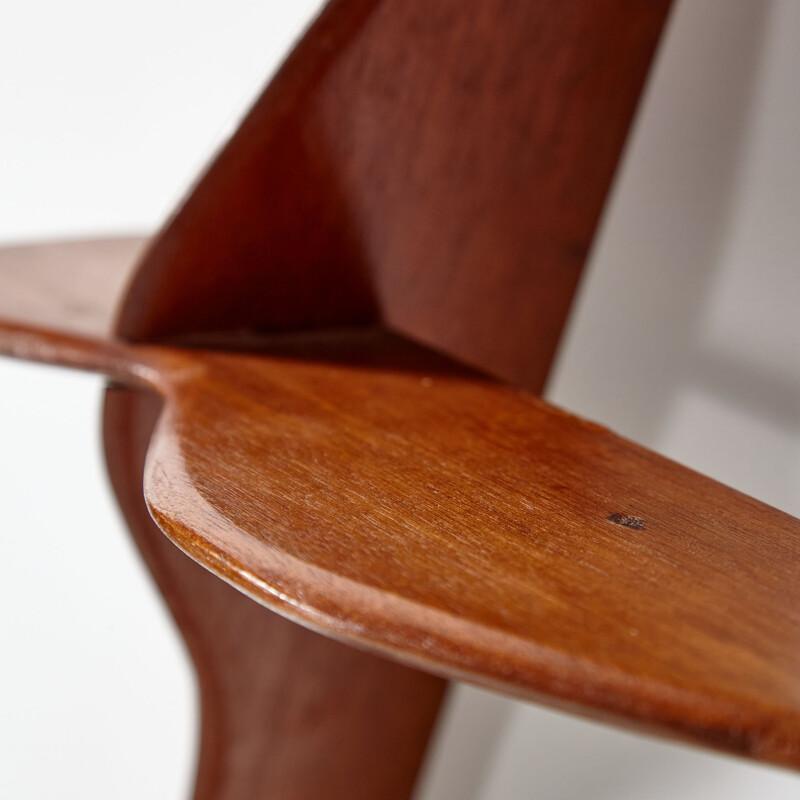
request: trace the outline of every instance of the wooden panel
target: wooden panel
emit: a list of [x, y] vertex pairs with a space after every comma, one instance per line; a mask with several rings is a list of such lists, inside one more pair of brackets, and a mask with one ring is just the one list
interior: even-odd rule
[[[261, 603], [311, 628], [451, 678], [464, 678], [510, 694], [547, 702], [772, 762], [800, 767], [800, 584], [800, 521], [507, 386], [477, 375], [440, 356], [381, 331], [298, 335], [224, 342], [226, 350], [131, 346], [105, 355], [124, 354], [117, 371], [158, 388], [167, 402], [147, 456], [145, 493], [157, 523], [191, 556]], [[0, 350], [20, 332], [0, 327]], [[52, 333], [26, 332], [49, 340], [50, 354], [59, 346]], [[287, 655], [286, 670], [300, 668]]]
[[400, 331], [534, 391], [541, 390], [669, 4], [666, 0], [534, 0], [338, 1], [328, 7], [145, 258], [120, 322], [122, 336], [142, 340], [207, 330], [306, 328], [383, 319]]
[[174, 391], [174, 413], [164, 419], [148, 465], [146, 493], [159, 525], [194, 557], [269, 606], [318, 629], [354, 642], [365, 643], [450, 677], [464, 677], [526, 698], [555, 700], [617, 715], [715, 746], [781, 763], [800, 764], [798, 701], [800, 668], [800, 522], [512, 389], [461, 375], [451, 365], [383, 339], [264, 348], [276, 356], [199, 355], [205, 377], [197, 384], [190, 377]]
[[132, 238], [79, 241], [59, 241], [42, 244], [0, 248], [0, 318], [87, 335], [104, 336], [110, 333], [114, 313], [133, 272], [136, 262], [146, 243], [145, 238]]

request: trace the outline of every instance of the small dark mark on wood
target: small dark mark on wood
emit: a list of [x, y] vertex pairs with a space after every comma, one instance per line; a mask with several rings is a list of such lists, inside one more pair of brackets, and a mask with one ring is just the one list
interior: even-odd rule
[[636, 530], [644, 529], [645, 525], [645, 520], [638, 517], [615, 513], [608, 516], [606, 519], [616, 524], [621, 525]]

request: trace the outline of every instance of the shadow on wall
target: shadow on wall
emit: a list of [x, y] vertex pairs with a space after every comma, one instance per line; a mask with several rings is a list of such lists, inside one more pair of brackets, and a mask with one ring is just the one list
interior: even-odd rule
[[549, 388], [550, 399], [593, 418], [642, 443], [655, 446], [666, 422], [673, 397], [692, 362], [734, 216], [736, 198], [772, 5], [768, 0], [684, 0], [675, 7], [670, 28], [662, 49], [597, 242], [589, 270]]

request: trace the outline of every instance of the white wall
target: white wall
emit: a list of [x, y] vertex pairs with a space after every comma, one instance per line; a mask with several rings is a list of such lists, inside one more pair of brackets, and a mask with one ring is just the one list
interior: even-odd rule
[[[800, 516], [800, 162], [795, 145], [800, 139], [800, 4], [794, 0], [681, 0], [675, 14], [549, 390], [550, 399], [771, 503]], [[0, 601], [0, 798], [183, 797], [190, 779], [196, 714], [189, 668], [179, 643], [120, 524], [102, 474], [97, 431], [100, 379], [2, 360], [0, 369], [0, 477], [4, 554]], [[313, 11], [317, 2], [141, 2], [124, 6], [89, 0], [29, 0], [2, 11], [0, 30], [0, 241], [153, 229]], [[800, 779], [784, 772], [627, 734], [463, 687], [455, 694], [422, 793], [424, 800], [735, 798], [800, 798]]]

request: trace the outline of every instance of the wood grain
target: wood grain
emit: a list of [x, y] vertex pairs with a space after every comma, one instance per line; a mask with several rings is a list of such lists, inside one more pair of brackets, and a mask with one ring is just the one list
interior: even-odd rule
[[170, 357], [167, 351], [141, 348], [134, 357], [127, 346], [109, 337], [110, 322], [143, 241], [130, 239], [51, 243], [0, 249], [0, 352], [27, 359], [100, 371], [121, 382], [107, 390], [104, 417], [104, 442], [111, 481], [132, 535], [176, 622], [190, 652], [200, 687], [201, 719], [194, 800], [245, 800], [266, 795], [301, 800], [321, 796], [341, 800], [357, 797], [403, 800], [411, 795], [447, 684], [440, 678], [323, 637], [266, 610], [186, 556], [155, 525], [144, 502], [142, 487], [145, 455], [162, 402], [149, 388], [158, 377], [150, 363], [154, 357], [161, 370]]
[[[338, 0], [329, 4], [146, 256], [121, 309], [117, 331], [124, 338], [142, 342], [211, 331], [280, 330], [384, 321], [457, 357], [538, 391], [542, 388], [668, 7], [668, 0], [606, 0], [562, 3], [437, 0], [437, 4], [391, 0]], [[283, 661], [287, 692], [297, 665]], [[428, 699], [412, 697], [421, 718]], [[331, 737], [331, 750], [349, 745]], [[326, 791], [320, 772], [319, 787], [311, 796]], [[401, 688], [385, 683], [387, 696]], [[339, 687], [329, 684], [332, 700]]]
[[155, 526], [142, 499], [142, 479], [145, 457], [161, 403], [154, 393], [117, 386], [108, 389], [104, 417], [104, 435], [111, 478], [128, 525], [183, 635], [197, 672], [202, 714], [194, 800], [248, 800], [259, 797], [277, 797], [286, 800], [373, 798], [407, 798], [411, 794], [445, 686], [440, 679], [320, 636], [268, 611], [187, 557]]
[[147, 457], [145, 494], [159, 527], [194, 558], [259, 602], [310, 628], [440, 674], [780, 764], [800, 766], [798, 713], [800, 609], [800, 522], [522, 392], [482, 377], [438, 355], [380, 330], [250, 339], [221, 350], [130, 346], [120, 370], [151, 381], [167, 402]]
[[529, 0], [513, 3], [502, 0], [340, 0], [329, 4], [144, 258], [120, 318], [120, 336], [141, 341], [212, 330], [281, 330], [357, 324], [382, 319], [398, 331], [532, 391], [541, 390], [593, 236], [669, 4], [668, 0]]
[[[141, 342], [206, 332], [267, 331], [383, 322], [481, 368], [539, 391], [545, 379], [665, 16], [668, 0], [603, 0], [567, 3], [439, 0], [436, 4], [391, 0], [337, 0], [329, 5], [146, 256], [122, 305], [117, 334]], [[193, 565], [171, 553], [168, 568], [152, 553], [169, 552], [144, 514], [139, 492], [141, 459], [153, 412], [141, 394], [110, 392], [106, 408], [108, 464], [138, 541], [192, 645], [204, 688], [203, 748], [196, 797], [249, 798], [262, 791], [282, 797], [336, 796], [345, 770], [351, 775], [351, 796], [402, 797], [409, 792], [441, 695], [442, 682], [353, 651], [346, 656], [321, 638], [254, 617], [253, 607], [220, 589], [204, 591]], [[128, 347], [112, 341], [48, 333], [20, 324], [0, 330], [0, 343], [17, 355], [103, 370], [119, 380], [159, 388], [169, 400], [190, 374], [199, 380], [207, 364], [178, 350]], [[419, 366], [472, 381], [460, 368], [390, 338], [361, 334], [302, 344], [289, 360], [314, 363], [318, 349], [337, 367], [334, 383], [351, 378], [351, 368], [414, 374]], [[340, 724], [322, 724], [315, 745], [307, 748], [282, 720], [294, 720], [279, 694], [311, 687]], [[405, 714], [378, 735], [366, 698], [380, 684], [384, 698], [404, 697]], [[443, 674], [495, 680], [448, 657], [420, 661]], [[364, 637], [351, 625], [348, 640], [397, 655], [395, 645], [372, 633]], [[234, 379], [232, 419], [255, 399]], [[263, 389], [264, 375], [240, 370], [238, 361], [225, 368]], [[339, 699], [346, 671], [354, 711], [348, 716]], [[347, 670], [333, 669], [327, 681], [318, 671], [328, 655]], [[359, 748], [373, 759], [362, 771], [353, 759]], [[212, 567], [214, 548], [203, 546], [201, 562]], [[216, 336], [215, 346], [236, 347], [227, 336]], [[341, 633], [332, 619], [319, 626], [329, 633]], [[500, 683], [508, 691], [518, 685], [505, 674]], [[410, 643], [402, 658], [421, 659]], [[441, 609], [430, 608], [422, 614], [440, 620]], [[373, 383], [354, 383], [373, 393]]]
[[143, 237], [79, 240], [0, 247], [0, 319], [69, 332], [100, 337], [110, 335], [114, 315], [146, 243]]

